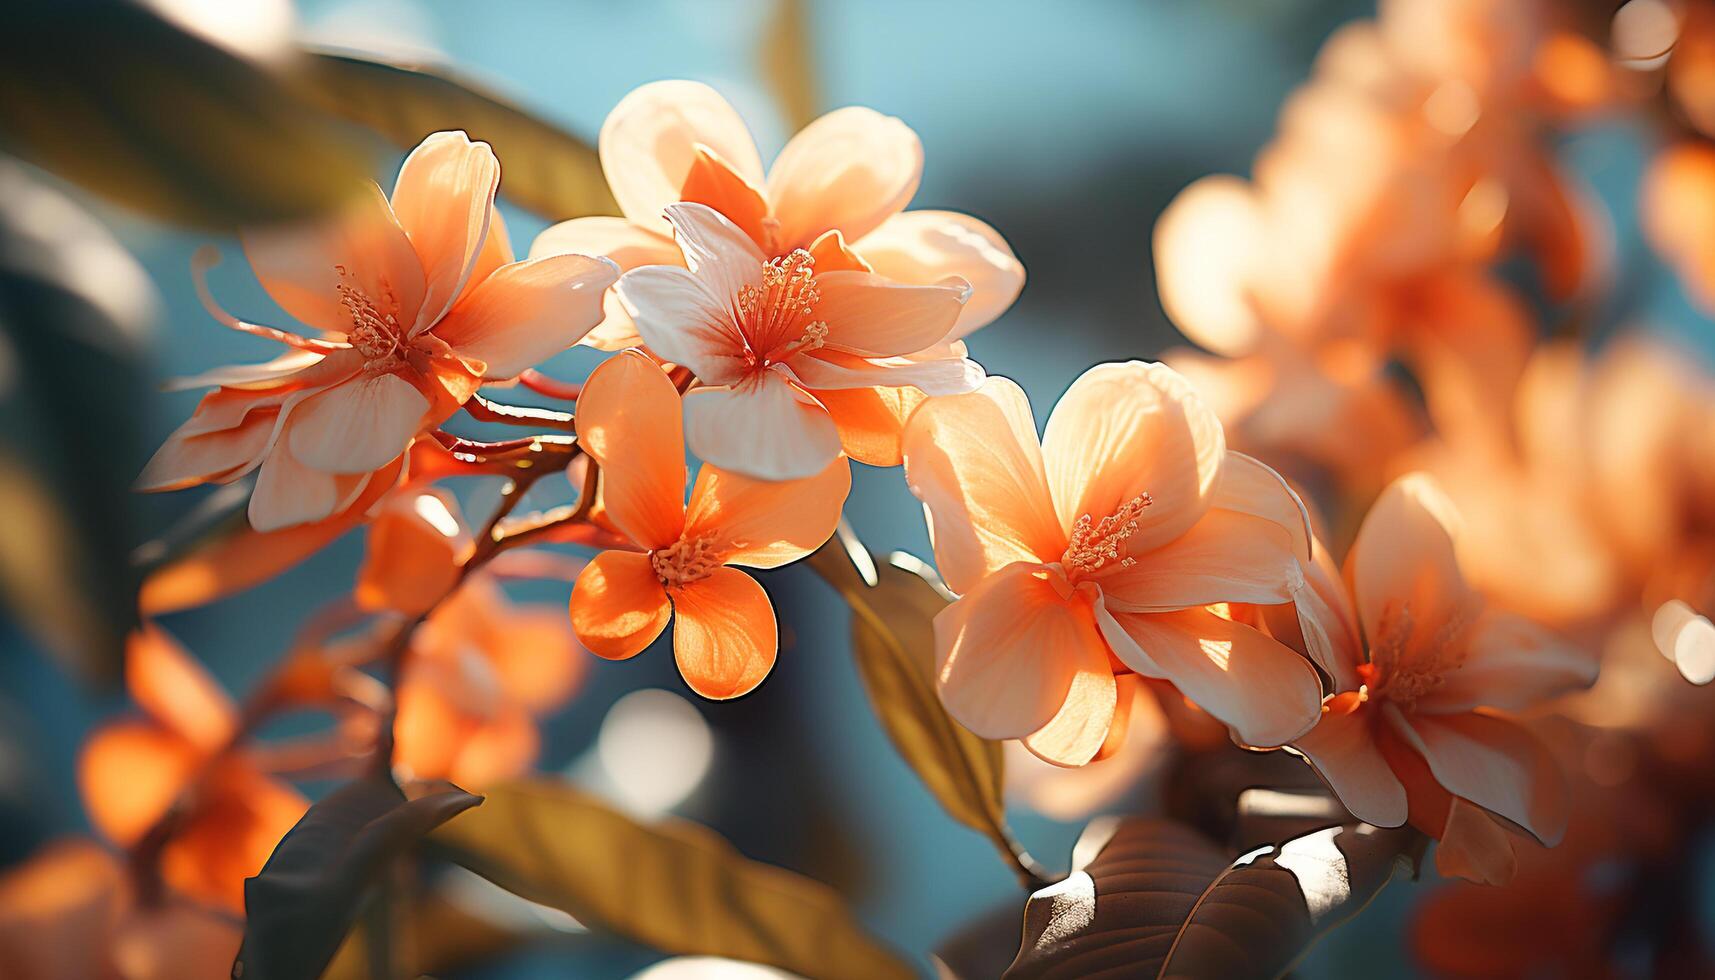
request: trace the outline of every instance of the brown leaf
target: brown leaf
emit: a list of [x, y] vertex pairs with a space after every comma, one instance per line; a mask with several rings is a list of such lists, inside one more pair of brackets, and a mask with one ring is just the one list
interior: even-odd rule
[[[529, 937], [524, 934], [471, 912], [442, 895], [431, 893], [415, 902], [403, 915], [408, 948], [401, 951], [400, 959], [413, 967], [412, 977], [421, 974], [433, 976], [462, 969], [513, 948]], [[322, 975], [321, 980], [371, 980], [367, 930], [352, 930]]]
[[892, 743], [953, 819], [993, 838], [1004, 851], [1012, 847], [1004, 818], [1002, 753], [1000, 743], [979, 738], [953, 720], [941, 704], [935, 688], [933, 619], [950, 601], [942, 585], [922, 563], [902, 553], [879, 565], [843, 523], [837, 536], [808, 558], [808, 562], [852, 607], [852, 649], [869, 698]]
[[823, 884], [774, 866], [747, 860], [719, 836], [699, 825], [671, 819], [644, 826], [573, 788], [547, 780], [531, 780], [488, 791], [485, 805], [448, 823], [431, 838], [457, 862], [524, 898], [563, 910], [588, 926], [602, 928], [669, 954], [718, 956], [766, 964], [811, 978], [902, 978], [916, 975], [910, 967], [863, 930], [837, 894]]
[[1382, 889], [1419, 839], [1415, 831], [1350, 824], [1326, 828], [1275, 846], [1265, 846], [1237, 858], [1189, 826], [1164, 820], [1104, 818], [1089, 825], [1074, 851], [1073, 872], [1065, 880], [1036, 892], [1025, 906], [1024, 942], [1007, 978], [1064, 978], [1101, 976], [1271, 978], [1283, 975], [1319, 937], [1355, 914]]
[[501, 195], [550, 220], [618, 212], [593, 145], [470, 81], [440, 68], [385, 60], [372, 55], [326, 50], [310, 51], [300, 77], [308, 93], [332, 113], [373, 129], [401, 148], [411, 149], [434, 131], [462, 129], [473, 139], [490, 143], [502, 164]]
[[173, 25], [141, 3], [101, 0], [97, 2], [30, 4], [8, 13], [6, 29], [0, 32], [0, 140], [11, 152], [118, 203], [166, 221], [218, 229], [298, 218], [323, 211], [362, 187], [370, 162], [346, 132], [306, 105], [270, 69]]

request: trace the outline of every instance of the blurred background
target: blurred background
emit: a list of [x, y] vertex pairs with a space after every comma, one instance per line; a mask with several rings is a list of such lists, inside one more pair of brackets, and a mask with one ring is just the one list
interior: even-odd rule
[[[1106, 359], [1154, 358], [1182, 341], [1157, 300], [1150, 243], [1155, 220], [1180, 189], [1207, 173], [1247, 174], [1290, 90], [1306, 79], [1319, 46], [1342, 22], [1374, 15], [1374, 4], [1347, 0], [1068, 0], [1052, 3], [874, 1], [806, 4], [820, 109], [860, 103], [900, 117], [922, 137], [927, 169], [913, 206], [969, 212], [1001, 231], [1027, 269], [1028, 282], [1015, 308], [971, 339], [972, 356], [1029, 392], [1039, 421], [1082, 370]], [[1017, 908], [1019, 886], [985, 840], [948, 819], [878, 728], [851, 661], [845, 605], [810, 570], [798, 566], [760, 575], [779, 611], [783, 648], [773, 673], [758, 691], [733, 703], [703, 703], [685, 689], [663, 649], [621, 663], [592, 659], [576, 697], [544, 722], [540, 769], [559, 771], [642, 815], [673, 812], [712, 826], [750, 857], [795, 869], [836, 886], [878, 936], [918, 957], [996, 907]], [[441, 60], [573, 132], [593, 138], [610, 107], [640, 83], [679, 76], [711, 83], [744, 114], [768, 160], [791, 130], [769, 90], [759, 58], [771, 0], [615, 4], [558, 0], [299, 0], [293, 30], [309, 41]], [[88, 729], [126, 707], [122, 694], [94, 689], [58, 668], [15, 626], [0, 664], [0, 864], [20, 861], [45, 839], [86, 828], [74, 773], [78, 748]], [[1568, 132], [1557, 152], [1596, 192], [1614, 227], [1614, 288], [1591, 311], [1593, 336], [1641, 318], [1715, 360], [1715, 331], [1640, 241], [1635, 190], [1658, 137], [1639, 119], [1600, 121]], [[225, 238], [171, 229], [98, 202], [94, 210], [146, 268], [162, 301], [147, 351], [155, 380], [270, 356], [267, 343], [218, 327], [198, 303], [190, 274], [192, 252], [212, 242], [230, 257], [209, 279], [224, 306], [258, 322], [286, 323]], [[329, 596], [349, 587], [362, 555], [362, 534], [352, 534], [263, 587], [161, 621], [231, 691], [244, 692], [288, 649], [294, 630]], [[1402, 931], [1410, 906], [1441, 886], [1429, 868], [1420, 884], [1395, 883], [1355, 926], [1334, 932], [1294, 973], [1300, 977], [1413, 976]], [[491, 978], [628, 976], [660, 954], [571, 930], [456, 975]], [[896, 472], [856, 466], [846, 516], [872, 550], [929, 554], [921, 512]], [[137, 437], [112, 448], [134, 470], [195, 405], [196, 393], [146, 394], [134, 407]], [[1015, 801], [1013, 826], [1047, 865], [1063, 869], [1084, 817], [1039, 813]], [[202, 490], [135, 500], [142, 536], [160, 531], [196, 504]], [[503, 202], [503, 208], [518, 252], [548, 223]], [[545, 365], [553, 377], [580, 379], [597, 357], [578, 349]], [[570, 584], [530, 583], [514, 595], [560, 607]], [[458, 486], [472, 515], [492, 505], [497, 480]], [[1149, 809], [1154, 798], [1147, 777], [1109, 808]], [[376, 176], [388, 187], [398, 158], [381, 163]], [[1707, 865], [1715, 852], [1704, 839], [1696, 847]], [[1715, 931], [1715, 907], [1700, 915]]]

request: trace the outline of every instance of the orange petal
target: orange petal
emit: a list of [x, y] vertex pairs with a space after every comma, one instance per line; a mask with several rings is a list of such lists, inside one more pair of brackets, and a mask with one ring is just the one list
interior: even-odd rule
[[272, 443], [278, 418], [278, 408], [269, 408], [248, 413], [237, 427], [217, 431], [189, 434], [181, 430], [172, 434], [149, 460], [133, 487], [140, 492], [176, 490], [208, 482], [227, 482], [235, 479], [259, 464], [263, 455]]
[[580, 394], [576, 428], [581, 445], [602, 468], [602, 496], [609, 517], [617, 527], [646, 549], [660, 549], [677, 540], [683, 527], [686, 472], [680, 398], [672, 382], [653, 361], [639, 351], [627, 351], [610, 358], [593, 371]]
[[[839, 271], [874, 272], [873, 268], [848, 245], [843, 234], [835, 228], [820, 235], [807, 248], [818, 274]], [[926, 284], [930, 281], [918, 281], [920, 285]]]
[[0, 873], [0, 962], [5, 964], [8, 976], [28, 980], [106, 980], [115, 974], [107, 940], [128, 910], [126, 871], [119, 860], [92, 840], [67, 837], [47, 844], [25, 861]]
[[577, 580], [570, 600], [571, 621], [579, 639], [591, 652], [608, 659], [626, 659], [642, 651], [660, 634], [673, 614], [673, 609], [648, 556], [607, 550], [587, 564]]
[[1274, 521], [1226, 510], [1210, 510], [1188, 532], [1151, 551], [1131, 550], [1136, 563], [1130, 566], [1110, 565], [1095, 574], [1109, 607], [1137, 612], [1168, 611], [1223, 602], [1274, 604], [1290, 601], [1304, 582], [1291, 535]]
[[1158, 293], [1167, 315], [1189, 339], [1211, 352], [1231, 357], [1252, 352], [1263, 329], [1251, 293], [1256, 264], [1263, 259], [1264, 235], [1262, 210], [1249, 183], [1233, 176], [1217, 175], [1203, 178], [1182, 190], [1155, 221], [1154, 252]]
[[183, 738], [157, 724], [138, 721], [120, 721], [102, 727], [90, 736], [79, 753], [78, 780], [86, 811], [93, 826], [108, 839], [121, 846], [129, 846], [147, 832], [181, 794], [199, 768], [206, 755]]
[[762, 166], [754, 141], [737, 112], [714, 89], [697, 82], [672, 80], [651, 83], [637, 88], [622, 99], [609, 114], [599, 134], [598, 149], [609, 186], [624, 215], [635, 224], [665, 234], [668, 228], [661, 215], [665, 206], [677, 200], [701, 145], [708, 148], [750, 185], [762, 185]]
[[1518, 870], [1516, 856], [1510, 835], [1500, 823], [1482, 809], [1462, 799], [1455, 797], [1449, 812], [1445, 830], [1436, 852], [1436, 869], [1443, 877], [1460, 877], [1480, 884], [1506, 885]]
[[684, 681], [701, 696], [712, 699], [732, 699], [752, 691], [769, 673], [777, 656], [778, 634], [772, 605], [762, 587], [749, 575], [735, 568], [719, 567], [707, 577], [673, 589], [675, 658]]
[[396, 693], [397, 705], [394, 720], [394, 766], [409, 778], [420, 780], [451, 780], [458, 755], [480, 724], [480, 720], [464, 712], [441, 691], [437, 672], [424, 668], [421, 660], [407, 662], [407, 672]]
[[114, 936], [112, 950], [114, 962], [124, 980], [216, 980], [229, 976], [242, 941], [243, 925], [234, 915], [171, 899], [167, 903], [143, 909], [127, 919]]
[[326, 331], [347, 332], [353, 327], [350, 311], [343, 305], [343, 285], [378, 303], [392, 296], [400, 323], [408, 325], [416, 319], [425, 293], [424, 269], [380, 188], [371, 184], [368, 191], [332, 218], [301, 225], [243, 232], [242, 247], [259, 280], [272, 298], [297, 320]]
[[1041, 445], [1048, 481], [1061, 526], [1069, 530], [1083, 514], [1099, 521], [1144, 492], [1154, 501], [1144, 509], [1127, 544], [1132, 554], [1148, 551], [1182, 535], [1201, 519], [1214, 495], [1226, 449], [1221, 424], [1183, 377], [1162, 364], [1132, 362], [1101, 364], [1085, 372], [1060, 399], [1046, 427]]
[[1094, 760], [1109, 743], [1116, 723], [1119, 689], [1112, 671], [1104, 663], [1099, 670], [1092, 664], [1081, 664], [1062, 704], [1050, 722], [1021, 740], [1027, 749], [1037, 757], [1058, 766], [1078, 767]]
[[410, 615], [426, 612], [455, 586], [460, 568], [474, 551], [474, 540], [463, 522], [456, 499], [446, 490], [431, 489], [394, 496], [370, 526], [365, 560], [359, 571], [355, 597], [361, 607], [370, 611], [391, 610]]
[[1143, 676], [1168, 679], [1190, 700], [1234, 730], [1247, 745], [1281, 746], [1305, 734], [1321, 717], [1321, 682], [1312, 665], [1298, 654], [1259, 631], [1198, 608], [1166, 613], [1132, 613], [1109, 610], [1115, 621], [1135, 645], [1114, 644], [1115, 656]]
[[235, 913], [243, 912], [243, 879], [258, 874], [283, 836], [297, 823], [308, 807], [308, 801], [289, 786], [256, 771], [236, 757], [221, 765], [207, 782], [191, 817], [162, 853], [162, 872], [168, 883], [189, 897], [217, 904]]
[[1303, 567], [1307, 587], [1296, 592], [1292, 607], [1267, 606], [1261, 610], [1271, 634], [1299, 650], [1329, 674], [1336, 692], [1355, 691], [1362, 682], [1356, 668], [1367, 660], [1360, 631], [1348, 592], [1337, 568], [1319, 540], [1312, 540], [1313, 561]]
[[361, 496], [376, 474], [369, 473], [339, 475], [309, 467], [298, 461], [286, 446], [277, 443], [262, 465], [247, 508], [250, 525], [258, 532], [271, 532], [306, 523], [323, 521], [339, 513]]
[[399, 173], [392, 196], [392, 206], [421, 263], [426, 285], [420, 313], [409, 333], [414, 334], [430, 328], [448, 311], [465, 287], [490, 232], [490, 218], [500, 178], [500, 166], [487, 142], [471, 142], [463, 131], [443, 131], [428, 136], [409, 154]]
[[838, 109], [817, 119], [794, 136], [781, 151], [768, 173], [767, 189], [779, 226], [780, 251], [806, 246], [825, 231], [838, 228], [850, 242], [858, 240], [904, 209], [918, 188], [923, 165], [923, 151], [917, 135], [900, 120], [861, 106]]
[[306, 399], [292, 411], [284, 442], [294, 458], [304, 465], [333, 474], [358, 474], [373, 471], [398, 457], [419, 432], [431, 404], [411, 382], [397, 374], [387, 373], [347, 381]]
[[1393, 712], [1396, 731], [1425, 759], [1437, 781], [1449, 791], [1519, 825], [1546, 845], [1553, 846], [1564, 833], [1569, 816], [1569, 798], [1565, 777], [1552, 755], [1538, 739], [1516, 722], [1474, 713], [1438, 716]]
[[1349, 810], [1360, 819], [1379, 826], [1393, 827], [1405, 823], [1408, 813], [1407, 792], [1377, 745], [1373, 712], [1359, 705], [1355, 694], [1345, 694], [1332, 700], [1316, 726], [1293, 742], [1292, 747], [1303, 754]]
[[768, 202], [760, 190], [748, 182], [707, 146], [699, 144], [689, 170], [680, 189], [679, 200], [705, 205], [719, 212], [748, 235], [759, 248], [767, 249], [769, 236], [765, 228], [765, 220], [768, 216]]
[[1429, 476], [1420, 473], [1403, 476], [1388, 487], [1367, 513], [1347, 559], [1346, 576], [1351, 584], [1359, 617], [1367, 637], [1382, 636], [1382, 622], [1389, 609], [1399, 610], [1409, 606], [1415, 636], [1432, 635], [1469, 601], [1470, 591], [1459, 569], [1454, 543], [1458, 517], [1452, 503]]
[[[986, 577], [935, 618], [938, 688], [948, 712], [965, 727], [984, 738], [1024, 738], [1054, 722], [1081, 675], [1109, 672], [1107, 646], [1086, 604], [1063, 599], [1046, 570], [1019, 563]], [[1077, 720], [1068, 716], [1055, 726], [1062, 733]], [[1110, 715], [1100, 723], [1104, 734]]]
[[435, 335], [449, 344], [460, 356], [484, 361], [486, 381], [505, 380], [573, 346], [602, 319], [604, 292], [618, 279], [619, 266], [604, 258], [579, 255], [559, 255], [515, 263], [501, 268], [470, 291], [435, 329]]
[[828, 412], [839, 432], [842, 449], [851, 459], [874, 466], [887, 467], [903, 463], [902, 440], [905, 422], [926, 397], [920, 390], [909, 388], [816, 389], [813, 394]]
[[816, 275], [815, 282], [819, 297], [812, 314], [827, 325], [826, 344], [857, 353], [877, 357], [909, 355], [932, 346], [947, 338], [970, 292], [970, 284], [957, 277], [932, 284], [915, 285], [900, 283], [870, 272], [836, 271]]
[[177, 734], [203, 752], [212, 753], [228, 744], [240, 723], [236, 706], [210, 675], [175, 640], [155, 625], [146, 623], [128, 638], [125, 663], [126, 687], [132, 698], [159, 723]]
[[1220, 478], [1211, 506], [1267, 519], [1286, 529], [1292, 535], [1296, 552], [1303, 562], [1309, 562], [1312, 555], [1312, 530], [1309, 513], [1301, 499], [1280, 474], [1265, 464], [1247, 455], [1229, 451], [1223, 461]]
[[[652, 265], [680, 265], [684, 260], [671, 237], [638, 226], [623, 218], [610, 216], [592, 216], [573, 219], [550, 226], [535, 239], [528, 256], [532, 259], [564, 254], [603, 256], [615, 262], [623, 272]], [[644, 343], [616, 290], [608, 290], [603, 299], [604, 319], [579, 342], [605, 351], [618, 351]]]
[[623, 275], [614, 290], [638, 334], [651, 351], [668, 362], [689, 366], [699, 379], [713, 384], [742, 377], [748, 365], [744, 355], [748, 345], [730, 311], [736, 301], [716, 294], [700, 277], [685, 269], [664, 265], [635, 269]]
[[929, 399], [912, 415], [902, 442], [907, 484], [928, 510], [938, 570], [954, 592], [969, 592], [985, 576], [1015, 562], [1045, 563], [1058, 560], [1066, 546], [1066, 535], [1053, 512], [1028, 399], [1015, 383], [1003, 378], [990, 378], [977, 393]]
[[510, 608], [500, 634], [494, 637], [487, 651], [495, 666], [507, 696], [536, 714], [543, 714], [565, 703], [581, 683], [589, 664], [566, 617], [555, 610], [535, 605]]
[[509, 705], [486, 723], [474, 728], [461, 743], [457, 760], [447, 778], [463, 789], [478, 790], [529, 773], [536, 760], [540, 745], [540, 736], [535, 722], [520, 705]]
[[1524, 710], [1564, 694], [1588, 687], [1597, 679], [1597, 660], [1591, 652], [1577, 647], [1524, 618], [1488, 609], [1471, 627], [1468, 652], [1456, 670], [1446, 671], [1442, 684], [1419, 699], [1415, 709], [1430, 713], [1458, 713], [1482, 706], [1506, 710]]
[[834, 532], [850, 487], [850, 467], [846, 459], [836, 459], [813, 478], [781, 482], [755, 480], [708, 464], [701, 468], [691, 495], [684, 535], [687, 539], [705, 538], [723, 563], [762, 568], [776, 567], [803, 557], [826, 542]]
[[995, 320], [1013, 304], [1025, 284], [1025, 270], [1003, 238], [994, 229], [976, 218], [952, 212], [923, 210], [902, 212], [887, 219], [882, 225], [852, 246], [876, 272], [892, 280], [919, 285], [941, 282], [950, 277], [962, 278], [972, 286], [971, 296], [961, 310], [950, 337], [959, 339]]
[[732, 387], [703, 387], [691, 389], [684, 397], [685, 434], [690, 450], [709, 464], [763, 480], [779, 481], [804, 479], [819, 474], [840, 457], [839, 433], [833, 421], [814, 398], [788, 381], [779, 370], [761, 370]]

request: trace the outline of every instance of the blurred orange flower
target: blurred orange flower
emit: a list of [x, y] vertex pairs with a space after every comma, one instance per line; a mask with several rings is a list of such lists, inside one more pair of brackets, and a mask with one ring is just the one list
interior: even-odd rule
[[1130, 363], [1097, 365], [1077, 380], [1056, 407], [1040, 443], [1026, 395], [1008, 379], [991, 378], [975, 393], [928, 400], [912, 417], [904, 441], [907, 483], [929, 512], [937, 568], [959, 598], [935, 619], [939, 691], [952, 716], [984, 738], [1018, 738], [1047, 761], [1080, 766], [1094, 757], [1108, 738], [1116, 709], [1116, 667], [1170, 682], [1251, 745], [1280, 745], [1302, 734], [1317, 719], [1321, 685], [1310, 663], [1264, 634], [1201, 608], [1220, 601], [1287, 603], [1304, 583], [1297, 556], [1308, 555], [1308, 527], [1302, 507], [1278, 475], [1253, 459], [1226, 451], [1221, 425], [1183, 378], [1161, 364]]
[[[842, 250], [856, 267], [910, 285], [929, 285], [957, 276], [972, 284], [972, 293], [949, 339], [955, 341], [994, 320], [1010, 306], [1024, 285], [1024, 270], [998, 232], [971, 216], [941, 211], [903, 211], [917, 189], [924, 162], [917, 134], [899, 120], [862, 107], [846, 107], [822, 116], [795, 136], [780, 153], [766, 179], [756, 144], [736, 111], [714, 90], [695, 81], [669, 80], [644, 85], [627, 95], [610, 113], [600, 133], [599, 152], [611, 188], [625, 218], [581, 217], [548, 228], [533, 244], [531, 256], [571, 253], [607, 255], [625, 269], [684, 262], [663, 216], [666, 206], [680, 201], [709, 205], [743, 231], [767, 259], [783, 258], [802, 248], [814, 254]], [[606, 321], [584, 341], [609, 351], [642, 343], [625, 309], [610, 299]]]
[[315, 339], [240, 321], [207, 304], [226, 325], [285, 343], [294, 350], [266, 364], [220, 369], [187, 382], [216, 387], [150, 461], [137, 483], [141, 490], [171, 490], [206, 482], [228, 482], [260, 467], [248, 514], [259, 532], [320, 520], [348, 508], [418, 434], [444, 420], [486, 382], [504, 380], [575, 343], [601, 319], [601, 296], [619, 271], [605, 258], [569, 255], [515, 262], [493, 206], [500, 168], [487, 143], [471, 143], [461, 131], [433, 134], [414, 150], [402, 168], [390, 203], [378, 187], [332, 220], [299, 228], [245, 233], [244, 250], [266, 290], [290, 315], [324, 333]]
[[120, 847], [134, 847], [165, 819], [172, 819], [174, 831], [160, 854], [160, 870], [166, 883], [189, 897], [238, 912], [243, 909], [243, 879], [258, 873], [278, 842], [306, 811], [308, 802], [291, 787], [263, 773], [243, 749], [233, 746], [240, 729], [239, 711], [217, 684], [178, 644], [157, 627], [147, 625], [132, 635], [126, 654], [126, 686], [145, 717], [113, 721], [92, 732], [79, 757], [78, 778], [90, 821], [102, 835]]
[[10, 980], [225, 980], [240, 946], [242, 923], [232, 916], [171, 896], [147, 903], [138, 902], [120, 860], [92, 841], [69, 838], [47, 844], [26, 862], [0, 876], [0, 959]]
[[610, 659], [626, 659], [644, 650], [677, 615], [673, 646], [680, 673], [695, 692], [710, 698], [732, 698], [751, 691], [771, 671], [779, 641], [770, 600], [755, 579], [729, 565], [772, 568], [808, 555], [832, 535], [850, 486], [849, 463], [837, 457], [812, 478], [787, 482], [759, 482], [706, 463], [699, 471], [687, 505], [685, 445], [679, 394], [661, 369], [642, 352], [628, 351], [612, 357], [592, 373], [580, 396], [577, 423], [579, 441], [601, 468], [601, 495], [607, 519], [645, 552], [604, 550], [579, 574], [570, 602], [571, 621], [580, 640], [594, 653]]
[[[929, 394], [965, 393], [981, 382], [982, 370], [945, 341], [971, 288], [957, 276], [926, 286], [902, 285], [862, 269], [833, 237], [770, 260], [737, 226], [713, 209], [697, 204], [672, 204], [665, 209], [689, 268], [653, 265], [627, 272], [615, 289], [652, 353], [691, 369], [702, 384], [684, 396], [686, 438], [693, 452], [716, 466], [762, 480], [809, 478], [825, 469], [843, 450], [840, 429], [833, 412], [846, 403], [819, 401], [819, 391], [911, 387]], [[859, 441], [847, 451], [863, 452]]]
[[1568, 807], [1565, 779], [1554, 759], [1526, 728], [1499, 712], [1526, 709], [1594, 682], [1597, 662], [1525, 619], [1488, 607], [1466, 583], [1456, 558], [1457, 515], [1448, 499], [1428, 477], [1413, 473], [1389, 485], [1365, 519], [1344, 569], [1350, 597], [1319, 574], [1316, 617], [1334, 656], [1324, 664], [1340, 692], [1328, 700], [1318, 726], [1294, 742], [1354, 814], [1379, 826], [1410, 824], [1441, 841], [1436, 864], [1443, 873], [1494, 883], [1511, 878], [1515, 859], [1506, 829], [1517, 828], [1550, 845], [1558, 841], [1566, 826]]

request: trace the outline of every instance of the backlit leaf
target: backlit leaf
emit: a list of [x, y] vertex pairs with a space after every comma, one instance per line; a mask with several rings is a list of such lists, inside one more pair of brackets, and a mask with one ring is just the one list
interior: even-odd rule
[[1023, 946], [1006, 976], [1015, 980], [1093, 976], [1272, 978], [1285, 974], [1317, 939], [1361, 910], [1410, 858], [1420, 835], [1408, 828], [1382, 829], [1358, 822], [1329, 827], [1274, 845], [1266, 845], [1237, 858], [1190, 826], [1165, 820], [1104, 818], [1089, 825], [1074, 851], [1072, 873], [1062, 881], [1036, 892], [1025, 906]]
[[590, 214], [618, 214], [593, 145], [475, 83], [437, 67], [384, 60], [373, 55], [327, 50], [310, 52], [300, 74], [307, 90], [330, 112], [373, 129], [404, 150], [412, 148], [435, 131], [462, 129], [473, 139], [489, 142], [502, 163], [502, 196], [548, 219], [561, 220]]
[[777, 867], [747, 860], [718, 835], [698, 825], [673, 819], [643, 825], [569, 786], [538, 779], [490, 790], [484, 806], [449, 823], [432, 837], [455, 861], [526, 899], [565, 911], [581, 922], [671, 954], [717, 956], [774, 966], [809, 977], [860, 980], [915, 976], [913, 970], [864, 931], [837, 894], [823, 884]]
[[1002, 791], [1003, 761], [1000, 743], [979, 738], [953, 720], [941, 704], [935, 688], [933, 619], [950, 601], [930, 571], [910, 556], [900, 555], [879, 564], [843, 524], [839, 534], [810, 557], [808, 562], [852, 607], [852, 648], [871, 703], [895, 747], [950, 814], [961, 823], [994, 838], [1004, 850], [1010, 846], [1005, 826]]
[[363, 185], [370, 163], [347, 133], [300, 100], [272, 70], [176, 26], [138, 2], [90, 0], [84, 2], [23, 4], [9, 11], [0, 38], [0, 147], [116, 202], [165, 221], [218, 229], [292, 219], [324, 211]]

